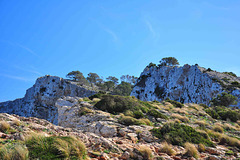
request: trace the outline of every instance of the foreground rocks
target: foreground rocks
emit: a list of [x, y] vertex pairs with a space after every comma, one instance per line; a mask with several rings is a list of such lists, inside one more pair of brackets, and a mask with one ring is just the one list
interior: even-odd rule
[[[132, 125], [128, 126], [120, 124], [118, 121], [119, 115], [115, 115], [95, 109], [93, 104], [100, 100], [96, 99], [83, 101], [83, 99], [78, 97], [70, 97], [68, 96], [60, 98], [54, 103], [58, 110], [58, 118], [59, 125], [55, 125], [46, 120], [40, 119], [33, 117], [22, 117], [15, 115], [11, 115], [4, 113], [0, 113], [0, 121], [2, 121], [9, 123], [13, 131], [4, 132], [0, 132], [0, 146], [13, 141], [24, 141], [26, 136], [27, 135], [32, 132], [40, 133], [46, 136], [75, 136], [81, 139], [82, 142], [86, 145], [89, 157], [92, 159], [105, 160], [109, 159], [116, 160], [138, 159], [142, 160], [149, 159], [165, 159], [169, 160], [192, 159], [196, 159], [185, 154], [186, 151], [184, 147], [175, 145], [171, 146], [173, 155], [162, 150], [165, 144], [157, 138], [153, 136], [151, 130], [154, 126], [141, 125]], [[227, 146], [216, 144], [216, 148], [211, 147], [207, 147], [203, 150], [199, 151], [199, 159], [235, 159], [240, 157], [239, 153], [231, 151]], [[192, 111], [192, 118], [196, 118], [199, 116], [187, 105], [181, 110], [187, 112], [187, 108], [190, 110], [189, 115]], [[181, 112], [176, 109], [171, 111], [163, 108], [162, 111], [166, 115], [171, 116], [175, 112]], [[159, 119], [158, 120], [155, 125], [160, 127], [167, 121]], [[199, 126], [192, 123], [191, 118], [189, 125], [196, 127]], [[199, 145], [195, 145], [197, 149]]]

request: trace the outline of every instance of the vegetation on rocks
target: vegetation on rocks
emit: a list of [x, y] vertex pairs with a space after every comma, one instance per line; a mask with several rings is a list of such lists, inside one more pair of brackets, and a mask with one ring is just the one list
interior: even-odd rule
[[163, 126], [164, 127], [158, 128], [154, 128], [152, 131], [155, 136], [163, 140], [165, 140], [172, 144], [176, 145], [180, 145], [183, 146], [185, 142], [189, 142], [197, 144], [201, 143], [206, 145], [209, 146], [214, 146], [214, 145], [210, 140], [205, 137], [199, 132], [198, 132], [193, 128], [189, 126], [177, 123], [168, 123]]

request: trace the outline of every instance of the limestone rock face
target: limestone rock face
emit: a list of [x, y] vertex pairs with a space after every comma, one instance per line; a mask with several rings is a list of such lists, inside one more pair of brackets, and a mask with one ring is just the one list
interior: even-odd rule
[[35, 84], [30, 88], [26, 91], [24, 98], [13, 100], [15, 101], [9, 101], [0, 103], [0, 112], [3, 112], [11, 114], [16, 114], [22, 116], [29, 117], [31, 116], [39, 118], [45, 119], [55, 124], [58, 124], [58, 111], [56, 106], [55, 108], [55, 102], [62, 96], [68, 96], [87, 97], [92, 95], [96, 93], [94, 91], [88, 90], [60, 77], [54, 76], [45, 76], [37, 79]]
[[[86, 132], [91, 132], [104, 137], [113, 137], [117, 135], [117, 128], [121, 125], [115, 122], [117, 122], [117, 121], [110, 117], [110, 113], [105, 112], [98, 110], [94, 110], [92, 105], [86, 102], [82, 101], [80, 101], [80, 99], [76, 97], [64, 97], [57, 100], [55, 105], [58, 109], [58, 125], [65, 127], [69, 127], [76, 128], [82, 130]], [[84, 115], [81, 115], [81, 110], [83, 107], [88, 108], [91, 112]]]
[[[172, 67], [168, 66], [156, 67], [146, 67], [138, 79], [131, 93], [131, 96], [134, 96], [141, 100], [147, 101], [151, 101], [156, 100], [160, 101], [168, 97], [173, 100], [175, 100], [184, 103], [200, 103], [209, 104], [209, 101], [214, 97], [215, 97], [226, 89], [226, 86], [231, 86], [231, 82], [236, 82], [240, 83], [239, 77], [235, 77], [227, 74], [221, 73], [214, 71], [209, 71], [196, 65], [191, 66], [189, 65], [185, 65], [182, 67]], [[240, 91], [238, 87], [233, 87], [229, 92], [240, 99]], [[237, 104], [240, 106], [240, 103]]]

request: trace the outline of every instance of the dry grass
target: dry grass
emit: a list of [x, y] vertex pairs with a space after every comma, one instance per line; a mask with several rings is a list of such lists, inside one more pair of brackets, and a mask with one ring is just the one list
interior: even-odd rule
[[194, 110], [199, 111], [203, 109], [203, 107], [197, 104], [188, 104], [189, 108], [193, 108]]
[[239, 121], [238, 119], [237, 124], [240, 125], [240, 120]]
[[172, 145], [168, 144], [167, 142], [163, 142], [162, 145], [161, 149], [160, 147], [160, 152], [165, 153], [171, 156], [176, 154], [175, 150], [171, 149], [173, 148]]
[[224, 135], [224, 134], [220, 136], [219, 139], [220, 140], [219, 144], [228, 144], [230, 146], [234, 146], [240, 148], [240, 140], [239, 140], [236, 138], [230, 137], [226, 135]]
[[221, 133], [225, 132], [224, 131], [224, 129], [219, 125], [214, 125], [213, 127], [213, 131]]
[[9, 130], [10, 128], [10, 124], [9, 123], [5, 121], [1, 121], [0, 124], [0, 130], [1, 132], [5, 132]]
[[182, 116], [179, 114], [172, 114], [171, 117], [178, 119], [183, 122], [189, 122], [189, 119], [187, 117], [183, 116]]
[[198, 146], [198, 151], [200, 152], [204, 152], [205, 150], [205, 145], [204, 145], [200, 143]]
[[227, 130], [238, 130], [238, 128], [237, 127], [232, 125], [228, 123], [224, 123], [223, 128]]
[[170, 110], [175, 107], [171, 104], [172, 103], [166, 102], [164, 100], [163, 105], [163, 107], [167, 110], [169, 111]]
[[12, 121], [13, 125], [20, 126], [21, 122], [20, 121], [15, 119], [15, 120]]
[[92, 102], [93, 101], [94, 102], [98, 102], [102, 99], [98, 98], [93, 98]]
[[78, 112], [78, 114], [79, 116], [89, 114], [94, 113], [92, 110], [86, 107], [81, 107]]
[[151, 121], [149, 119], [145, 118], [141, 118], [140, 120], [139, 118], [140, 123], [141, 123], [151, 126], [153, 125]]
[[185, 148], [185, 152], [186, 150], [185, 155], [186, 155], [190, 157], [193, 157], [197, 159], [199, 158], [199, 153], [197, 149], [194, 144], [192, 144], [188, 142], [184, 144]]
[[148, 146], [144, 145], [143, 145], [139, 147], [139, 151], [145, 160], [152, 160], [153, 159], [153, 155], [152, 151]]
[[239, 140], [236, 138], [231, 137], [221, 133], [212, 131], [213, 130], [209, 130], [206, 132], [210, 135], [209, 136], [213, 138], [214, 140], [219, 142], [219, 144], [226, 144], [230, 146], [234, 146], [240, 148], [240, 140]]
[[9, 160], [28, 160], [29, 158], [29, 153], [27, 147], [25, 145], [17, 143], [18, 144], [7, 144], [2, 147], [0, 151], [0, 159]]
[[193, 122], [198, 125], [200, 126], [198, 127], [202, 127], [204, 128], [209, 125], [203, 120], [201, 120]]
[[188, 113], [185, 108], [174, 108], [171, 110], [175, 113], [184, 114], [184, 115], [188, 115]]

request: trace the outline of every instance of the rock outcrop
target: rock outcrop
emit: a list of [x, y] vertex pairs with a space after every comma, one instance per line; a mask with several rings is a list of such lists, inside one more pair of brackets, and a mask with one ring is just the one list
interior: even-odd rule
[[21, 116], [30, 117], [35, 117], [45, 119], [55, 124], [58, 124], [58, 111], [56, 106], [55, 108], [55, 103], [60, 97], [64, 96], [68, 96], [87, 97], [92, 95], [96, 93], [95, 92], [90, 90], [88, 90], [60, 77], [54, 76], [50, 76], [46, 75], [48, 76], [41, 77], [37, 79], [35, 84], [30, 88], [26, 91], [24, 98], [13, 100], [15, 101], [9, 101], [0, 103], [0, 112], [2, 112], [12, 114], [16, 114]]
[[[215, 97], [220, 93], [226, 91], [238, 97], [238, 106], [240, 106], [240, 91], [239, 87], [240, 81], [239, 77], [232, 76], [226, 73], [221, 73], [200, 67], [197, 65], [189, 66], [191, 65], [185, 65], [182, 67], [177, 67], [167, 66], [155, 67], [157, 66], [146, 67], [138, 79], [131, 93], [131, 95], [136, 97], [141, 100], [147, 101], [151, 101], [155, 100], [160, 101], [168, 97], [173, 100], [175, 100], [184, 103], [200, 103], [209, 104], [210, 100]], [[236, 85], [232, 85], [235, 83]]]

